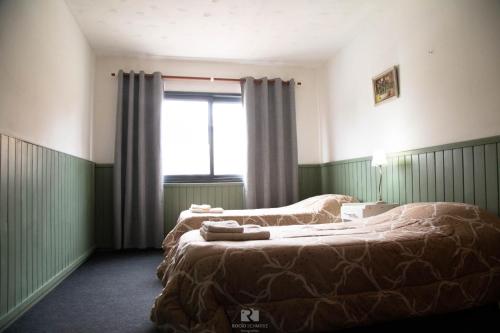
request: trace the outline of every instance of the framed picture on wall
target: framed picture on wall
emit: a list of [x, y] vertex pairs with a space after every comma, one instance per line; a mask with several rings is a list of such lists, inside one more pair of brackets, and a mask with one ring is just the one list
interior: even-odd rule
[[398, 97], [399, 95], [398, 70], [397, 66], [390, 67], [391, 68], [376, 76], [372, 80], [374, 95], [374, 101], [375, 105], [391, 100]]

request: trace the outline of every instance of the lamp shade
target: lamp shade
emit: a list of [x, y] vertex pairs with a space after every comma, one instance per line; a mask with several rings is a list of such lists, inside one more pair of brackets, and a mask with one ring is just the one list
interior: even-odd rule
[[378, 166], [385, 165], [387, 164], [386, 153], [382, 150], [377, 150], [373, 152], [372, 161], [372, 166]]

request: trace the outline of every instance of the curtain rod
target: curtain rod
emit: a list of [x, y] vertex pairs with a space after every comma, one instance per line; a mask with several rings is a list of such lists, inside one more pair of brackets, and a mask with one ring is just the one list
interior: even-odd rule
[[[236, 82], [241, 82], [241, 79], [231, 78], [208, 77], [186, 76], [163, 75], [161, 75], [162, 79], [171, 79], [192, 80], [215, 81]], [[262, 82], [262, 80], [256, 78], [255, 82], [258, 83]], [[274, 80], [270, 79], [272, 80], [268, 80], [269, 83], [274, 83]], [[297, 85], [299, 86], [303, 83], [297, 81]], [[289, 81], [283, 81], [284, 84], [289, 84]], [[111, 76], [116, 76], [116, 73], [111, 73]], [[128, 73], [124, 73], [124, 75], [129, 75]], [[151, 74], [145, 74], [148, 75], [153, 75]]]

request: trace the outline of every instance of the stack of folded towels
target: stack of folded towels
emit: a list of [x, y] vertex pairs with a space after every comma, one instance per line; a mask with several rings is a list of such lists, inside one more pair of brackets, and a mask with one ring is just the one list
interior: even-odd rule
[[212, 208], [211, 205], [205, 204], [200, 205], [196, 204], [192, 204], [190, 208], [190, 211], [194, 213], [223, 213], [224, 211], [224, 209], [220, 207], [218, 207]]
[[270, 232], [261, 228], [260, 226], [251, 224], [242, 226], [238, 224], [238, 222], [231, 220], [225, 221], [204, 221], [200, 230], [200, 233], [203, 238], [208, 241], [235, 241], [258, 240], [265, 240], [270, 238]]

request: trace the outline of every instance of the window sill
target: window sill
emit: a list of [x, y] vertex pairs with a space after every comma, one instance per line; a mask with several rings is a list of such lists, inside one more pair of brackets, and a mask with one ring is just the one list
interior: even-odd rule
[[209, 176], [208, 177], [204, 176], [164, 176], [163, 184], [177, 184], [181, 183], [186, 184], [199, 184], [222, 183], [243, 183], [243, 178], [240, 176], [227, 175], [229, 176], [221, 176], [217, 177]]
[[222, 182], [218, 181], [220, 182], [164, 182], [163, 185], [191, 185], [193, 186], [198, 185], [202, 186], [219, 185], [241, 185], [245, 184], [241, 181], [228, 181]]

